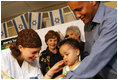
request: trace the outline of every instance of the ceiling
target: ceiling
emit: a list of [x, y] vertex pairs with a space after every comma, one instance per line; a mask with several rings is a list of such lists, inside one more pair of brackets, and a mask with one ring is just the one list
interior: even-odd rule
[[[21, 14], [23, 14], [27, 12], [40, 12], [49, 11], [61, 8], [67, 6], [67, 1], [1, 1], [1, 23], [4, 22], [8, 21], [12, 19]], [[107, 5], [110, 5], [112, 7], [114, 4], [116, 8], [117, 6], [117, 1], [101, 1]]]
[[24, 13], [29, 12], [34, 12], [38, 11], [41, 12], [48, 11], [61, 8], [67, 6], [67, 2], [65, 1], [1, 1], [1, 23], [4, 22], [5, 22], [12, 19], [17, 16]]

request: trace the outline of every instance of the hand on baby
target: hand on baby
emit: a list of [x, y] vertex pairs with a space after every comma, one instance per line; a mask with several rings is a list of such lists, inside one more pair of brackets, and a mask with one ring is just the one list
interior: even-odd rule
[[56, 73], [63, 69], [64, 65], [65, 67], [64, 60], [62, 60], [58, 62], [50, 69], [50, 72]]
[[60, 60], [62, 61], [57, 62], [46, 74], [42, 79], [51, 79], [55, 73], [59, 72], [61, 69], [64, 69], [62, 68], [66, 65], [64, 65], [64, 60]]

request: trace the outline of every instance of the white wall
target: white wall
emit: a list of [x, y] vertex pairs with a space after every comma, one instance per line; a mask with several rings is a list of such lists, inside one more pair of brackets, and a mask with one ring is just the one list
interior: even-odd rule
[[65, 34], [67, 27], [72, 26], [70, 25], [78, 26], [80, 30], [81, 34], [81, 40], [85, 42], [84, 31], [84, 23], [80, 20], [75, 21], [71, 22], [58, 25], [49, 27], [42, 29], [36, 30], [36, 31], [39, 35], [42, 41], [42, 47], [41, 51], [45, 50], [47, 46], [45, 43], [45, 38], [44, 37], [46, 33], [50, 30], [59, 31], [63, 34], [64, 37], [65, 35]]

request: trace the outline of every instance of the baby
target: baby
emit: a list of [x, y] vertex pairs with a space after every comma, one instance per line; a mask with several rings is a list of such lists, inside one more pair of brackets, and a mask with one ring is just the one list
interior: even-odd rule
[[66, 39], [61, 42], [59, 46], [60, 46], [59, 50], [61, 55], [63, 56], [63, 59], [66, 66], [63, 68], [63, 73], [54, 79], [63, 79], [67, 73], [67, 72], [71, 70], [72, 71], [76, 69], [80, 64], [79, 57], [81, 49], [81, 46], [77, 40], [73, 39], [69, 38], [71, 39]]

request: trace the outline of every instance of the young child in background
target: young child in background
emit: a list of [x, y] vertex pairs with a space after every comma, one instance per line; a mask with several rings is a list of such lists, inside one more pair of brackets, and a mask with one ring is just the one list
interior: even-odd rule
[[[52, 66], [59, 61], [63, 59], [64, 58], [60, 55], [59, 50], [59, 48], [57, 46], [60, 41], [60, 35], [58, 34], [59, 33], [52, 30], [49, 30], [45, 36], [45, 41], [48, 47], [47, 48], [47, 49], [40, 53], [40, 57], [39, 61], [41, 68], [41, 70], [44, 76]], [[57, 73], [53, 76], [53, 78], [61, 74], [63, 72], [61, 71]]]
[[81, 52], [81, 47], [80, 43], [76, 40], [71, 38], [67, 39], [66, 39], [61, 42], [59, 46], [60, 46], [59, 50], [61, 55], [63, 56], [63, 59], [66, 66], [63, 68], [63, 73], [54, 79], [62, 79], [66, 76], [67, 72], [71, 70], [72, 71], [76, 69], [80, 64], [81, 62], [79, 60], [79, 56]]

